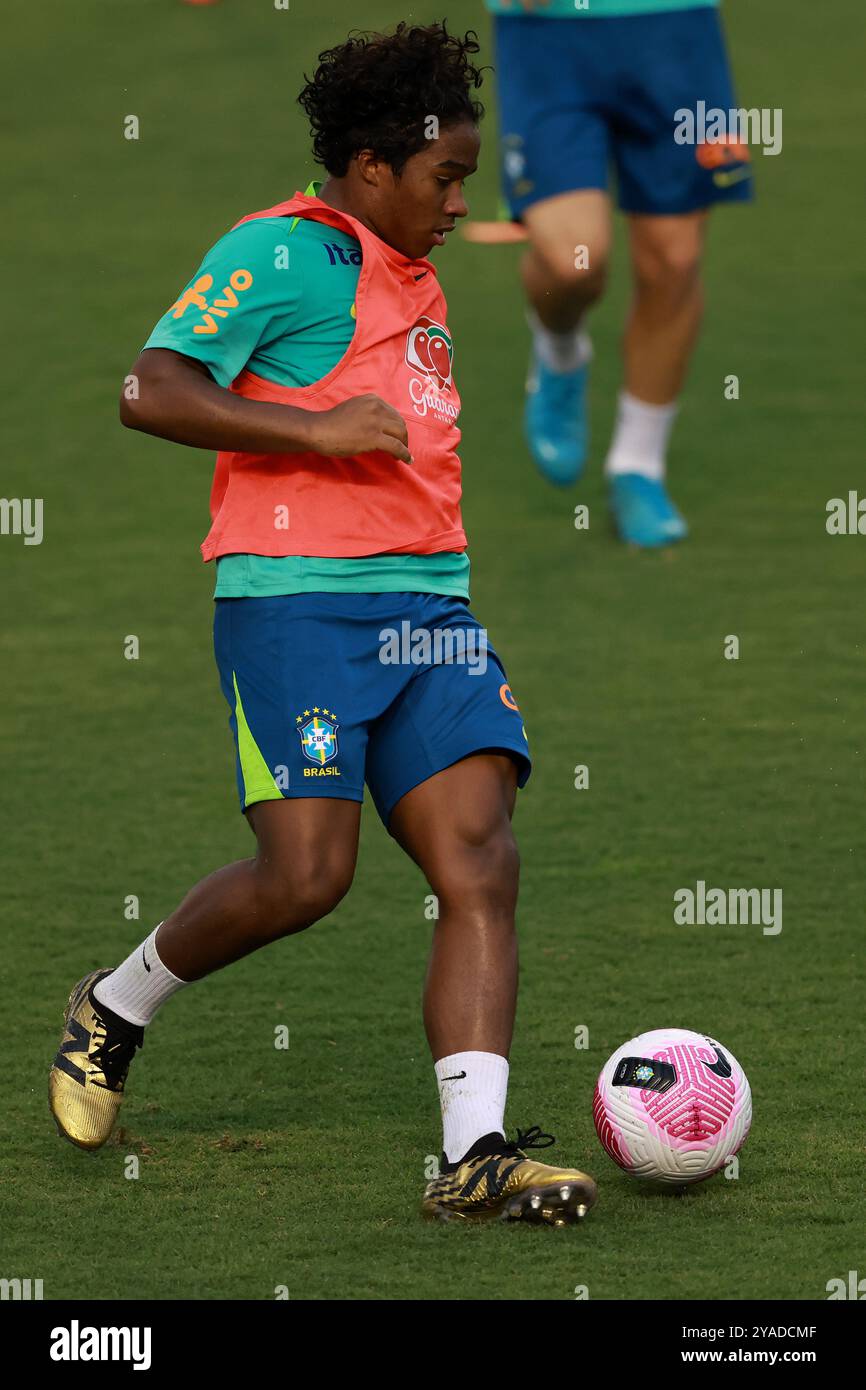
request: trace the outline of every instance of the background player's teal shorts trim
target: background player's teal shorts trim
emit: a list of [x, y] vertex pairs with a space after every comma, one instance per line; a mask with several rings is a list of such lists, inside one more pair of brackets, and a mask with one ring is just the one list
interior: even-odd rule
[[715, 8], [705, 7], [644, 15], [563, 20], [527, 15], [494, 18], [504, 197], [515, 220], [533, 203], [569, 192], [608, 188], [611, 164], [616, 168], [620, 208], [632, 214], [686, 214], [719, 202], [748, 200], [751, 196], [751, 166], [736, 147], [677, 144], [674, 138], [676, 110], [697, 110], [697, 102], [727, 111], [737, 106], [718, 12]]
[[394, 806], [411, 788], [470, 754], [484, 750], [503, 751], [514, 759], [522, 788], [532, 769], [522, 719], [498, 656], [486, 642], [486, 633], [460, 598], [403, 592], [352, 594], [324, 593], [216, 600], [214, 642], [222, 689], [230, 706], [230, 725], [235, 739], [238, 788], [242, 810], [261, 800], [323, 796], [362, 801], [365, 781], [386, 827]]

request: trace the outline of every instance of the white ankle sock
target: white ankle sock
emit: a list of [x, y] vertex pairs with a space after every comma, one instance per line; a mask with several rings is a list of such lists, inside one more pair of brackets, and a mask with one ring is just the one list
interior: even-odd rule
[[635, 473], [659, 481], [665, 476], [667, 446], [678, 407], [677, 401], [666, 405], [656, 405], [643, 402], [624, 391], [619, 394], [617, 417], [611, 444], [605, 464], [605, 476], [611, 476], [627, 473]]
[[580, 324], [564, 333], [552, 331], [544, 326], [534, 309], [527, 310], [527, 318], [532, 334], [535, 351], [542, 363], [551, 371], [558, 374], [571, 373], [587, 363], [592, 357], [591, 340]]
[[158, 1008], [172, 995], [189, 983], [179, 979], [162, 964], [156, 949], [157, 927], [151, 934], [122, 964], [94, 987], [94, 998], [135, 1026], [145, 1026], [151, 1021]]
[[508, 1061], [499, 1055], [480, 1051], [467, 1051], [445, 1057], [434, 1063], [439, 1090], [443, 1127], [443, 1149], [447, 1160], [452, 1163], [461, 1158], [479, 1138], [489, 1133], [498, 1132], [504, 1134], [504, 1115], [509, 1069]]

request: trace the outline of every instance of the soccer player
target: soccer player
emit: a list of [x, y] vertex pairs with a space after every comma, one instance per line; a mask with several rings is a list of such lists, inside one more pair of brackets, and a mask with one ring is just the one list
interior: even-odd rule
[[83, 1148], [97, 1149], [111, 1133], [130, 1064], [157, 1009], [186, 985], [326, 917], [347, 891], [353, 878], [364, 781], [390, 834], [423, 871], [439, 903], [422, 1009], [444, 1116], [441, 1176], [428, 1183], [421, 1208], [427, 1217], [493, 1215], [560, 1225], [577, 1221], [596, 1199], [595, 1183], [580, 1171], [537, 1163], [523, 1151], [555, 1142], [535, 1127], [506, 1142], [503, 1120], [517, 984], [515, 915], [519, 861], [510, 823], [517, 790], [529, 777], [530, 761], [522, 719], [501, 663], [467, 604], [469, 567], [460, 511], [459, 409], [444, 297], [428, 255], [467, 213], [463, 184], [476, 168], [479, 146], [475, 35], [403, 23], [391, 34], [358, 35], [326, 52], [299, 97], [313, 131], [315, 158], [328, 171], [324, 184], [241, 220], [216, 244], [153, 332], [132, 371], [139, 391], [124, 394], [120, 415], [127, 426], [187, 445], [218, 450], [204, 558], [216, 561], [215, 651], [236, 747], [239, 800], [258, 842], [256, 856], [212, 873], [115, 969], [89, 972], [73, 989], [51, 1078], [51, 1107], [62, 1134]]
[[735, 104], [716, 0], [486, 0], [494, 19], [500, 110], [504, 189], [511, 217], [524, 223], [530, 242], [521, 267], [533, 340], [525, 413], [525, 431], [535, 464], [550, 482], [565, 486], [579, 479], [587, 453], [586, 386], [591, 347], [587, 331], [588, 311], [603, 293], [611, 245], [610, 164], [616, 167], [619, 206], [626, 215], [634, 289], [623, 342], [624, 380], [605, 466], [611, 508], [621, 539], [641, 547], [661, 546], [686, 537], [687, 525], [667, 494], [665, 479], [668, 442], [702, 314], [701, 264], [710, 205], [750, 198], [748, 149], [734, 142], [698, 146], [675, 142], [676, 111], [695, 108], [699, 100], [728, 112]]

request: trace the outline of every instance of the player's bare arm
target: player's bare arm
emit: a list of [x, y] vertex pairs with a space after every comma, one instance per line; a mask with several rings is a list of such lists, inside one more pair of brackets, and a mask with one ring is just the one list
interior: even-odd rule
[[130, 372], [138, 384], [138, 395], [130, 400], [125, 390], [121, 397], [120, 418], [124, 426], [196, 448], [279, 454], [310, 452], [339, 458], [379, 450], [410, 464], [406, 424], [398, 412], [375, 394], [365, 394], [323, 411], [247, 399], [218, 386], [204, 364], [169, 349], [151, 348], [143, 350]]

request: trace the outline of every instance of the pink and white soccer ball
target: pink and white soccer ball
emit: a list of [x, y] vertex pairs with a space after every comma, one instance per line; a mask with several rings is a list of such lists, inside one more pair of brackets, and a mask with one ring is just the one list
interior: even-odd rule
[[751, 1091], [743, 1069], [728, 1049], [706, 1035], [682, 1029], [664, 1029], [644, 1033], [619, 1047], [605, 1065], [598, 1079], [593, 1104], [595, 1126], [602, 1145], [618, 1165], [636, 1177], [677, 1185], [700, 1181], [719, 1171], [744, 1143], [750, 1129], [752, 1113]]

